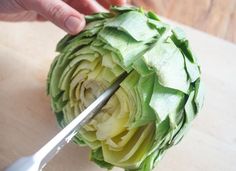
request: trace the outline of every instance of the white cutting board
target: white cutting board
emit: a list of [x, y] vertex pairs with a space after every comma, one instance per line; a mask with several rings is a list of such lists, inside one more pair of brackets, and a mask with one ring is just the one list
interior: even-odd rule
[[[55, 119], [54, 115], [50, 109], [49, 99], [46, 95], [45, 84], [46, 86], [46, 78], [50, 63], [55, 55], [54, 50], [57, 42], [65, 33], [49, 23], [6, 23], [0, 22], [0, 171], [16, 159], [22, 156], [31, 154], [37, 150], [53, 136], [59, 131]], [[207, 92], [204, 108], [194, 122], [192, 128], [188, 133], [180, 144], [170, 149], [155, 170], [160, 171], [236, 171], [236, 46], [232, 44], [185, 26], [183, 26], [190, 40], [192, 47], [199, 58], [201, 64]], [[100, 168], [88, 160], [88, 150], [80, 147], [74, 144], [69, 144], [48, 165], [45, 169], [47, 171], [103, 171]], [[113, 169], [117, 171], [121, 169]]]

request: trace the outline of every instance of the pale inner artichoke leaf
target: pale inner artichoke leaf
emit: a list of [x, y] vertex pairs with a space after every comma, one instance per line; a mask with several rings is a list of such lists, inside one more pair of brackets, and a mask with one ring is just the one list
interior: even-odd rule
[[97, 130], [96, 135], [98, 140], [102, 141], [109, 138], [113, 137], [119, 134], [124, 131], [125, 131], [128, 120], [128, 115], [125, 116], [127, 117], [111, 117], [104, 122], [98, 124], [97, 126]]
[[[145, 154], [152, 143], [151, 140], [153, 135], [152, 134], [153, 129], [154, 131], [153, 124], [150, 124], [139, 128], [132, 137], [126, 144], [121, 151], [116, 151], [110, 150], [109, 146], [106, 142], [102, 142], [102, 146], [104, 158], [104, 160], [110, 163], [120, 167], [125, 167], [129, 166], [136, 167], [141, 161], [144, 158]], [[129, 138], [131, 137], [126, 137]]]
[[113, 151], [119, 151], [123, 150], [123, 148], [130, 140], [134, 135], [137, 132], [138, 128], [132, 128], [130, 129], [126, 129], [128, 130], [124, 131], [120, 134], [116, 136], [106, 140], [106, 144], [110, 145], [109, 146], [109, 149]]

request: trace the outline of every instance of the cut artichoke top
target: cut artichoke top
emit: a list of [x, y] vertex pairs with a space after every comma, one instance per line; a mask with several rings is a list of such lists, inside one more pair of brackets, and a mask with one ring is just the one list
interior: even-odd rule
[[139, 8], [131, 7], [112, 7], [110, 13], [99, 13], [86, 17], [87, 24], [84, 30], [76, 36], [67, 35], [58, 43], [57, 50], [59, 54], [52, 63], [48, 77], [48, 93], [51, 98], [51, 103], [59, 124], [63, 127], [71, 121], [93, 101], [124, 72], [129, 72], [128, 76], [121, 84], [118, 90], [96, 116], [79, 131], [73, 142], [91, 147], [91, 160], [102, 167], [110, 169], [114, 166], [121, 167], [128, 171], [151, 171], [167, 149], [180, 141], [203, 104], [203, 90], [200, 75], [200, 69], [196, 59], [182, 30], [178, 28], [173, 29], [168, 25], [159, 20], [158, 16], [151, 12], [146, 12]]

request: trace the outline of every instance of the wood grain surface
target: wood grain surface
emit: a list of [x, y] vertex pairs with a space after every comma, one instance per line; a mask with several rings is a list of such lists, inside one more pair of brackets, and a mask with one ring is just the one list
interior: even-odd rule
[[165, 17], [193, 27], [209, 33], [227, 40], [236, 43], [236, 0], [130, 0], [132, 4], [145, 7], [145, 9], [152, 10]]
[[[56, 121], [55, 116], [50, 108], [50, 101], [46, 94], [46, 84], [47, 74], [51, 62], [56, 55], [54, 51], [56, 44], [65, 33], [49, 23], [6, 23], [0, 22], [0, 127], [0, 170], [2, 170], [16, 159], [20, 157], [34, 153], [37, 150], [59, 131]], [[194, 120], [192, 128], [184, 138], [181, 143], [169, 150], [154, 171], [236, 171], [236, 162], [236, 114], [235, 110], [236, 102], [236, 77], [236, 60], [235, 56], [236, 52], [236, 46], [227, 42], [192, 29], [185, 26], [181, 26], [186, 32], [191, 43], [192, 47], [199, 58], [202, 68], [203, 77], [206, 89], [206, 100], [203, 108], [198, 117]], [[47, 166], [44, 171], [105, 171], [89, 160], [89, 150], [78, 146], [72, 143], [65, 147]], [[116, 168], [112, 171], [121, 171], [121, 169]]]

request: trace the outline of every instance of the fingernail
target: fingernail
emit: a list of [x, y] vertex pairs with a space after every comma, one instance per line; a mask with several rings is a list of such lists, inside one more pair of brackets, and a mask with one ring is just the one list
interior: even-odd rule
[[66, 27], [70, 33], [76, 33], [80, 31], [82, 22], [81, 19], [78, 18], [73, 16], [70, 16], [70, 17], [66, 19], [65, 24]]

